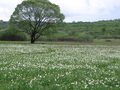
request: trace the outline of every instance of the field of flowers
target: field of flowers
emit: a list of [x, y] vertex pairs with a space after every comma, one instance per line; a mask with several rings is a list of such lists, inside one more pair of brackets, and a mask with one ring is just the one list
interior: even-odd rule
[[40, 44], [32, 45], [22, 45], [18, 44], [14, 45], [1, 44], [0, 47], [0, 90], [120, 90], [120, 46], [115, 46], [85, 45], [38, 45]]

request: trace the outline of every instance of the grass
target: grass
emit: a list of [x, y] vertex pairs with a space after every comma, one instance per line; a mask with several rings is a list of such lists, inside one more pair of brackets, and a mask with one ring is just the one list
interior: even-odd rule
[[[68, 41], [63, 41], [65, 42], [61, 41], [36, 41], [35, 44], [44, 44], [55, 45], [53, 44], [60, 45], [105, 45], [109, 46], [113, 45], [117, 46], [120, 45], [120, 39], [96, 39], [92, 42], [80, 42], [70, 41], [72, 42]], [[30, 44], [30, 41], [0, 41], [0, 44], [25, 44], [23, 45], [27, 44]]]
[[94, 45], [78, 45], [80, 44], [72, 45], [66, 45], [64, 42], [64, 45], [58, 44], [60, 45], [54, 44], [49, 44], [49, 45], [45, 43], [43, 44], [35, 44], [31, 45], [26, 42], [19, 42], [21, 43], [15, 42], [11, 42], [11, 44], [8, 44], [8, 42], [3, 42], [5, 43], [0, 45], [0, 90], [120, 90], [120, 46], [116, 46]]

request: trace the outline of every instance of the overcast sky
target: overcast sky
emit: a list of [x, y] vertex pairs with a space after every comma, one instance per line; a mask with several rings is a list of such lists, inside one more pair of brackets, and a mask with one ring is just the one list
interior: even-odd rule
[[[66, 16], [65, 21], [69, 22], [76, 21], [93, 21], [104, 20], [115, 19], [119, 19], [120, 17], [120, 0], [49, 0], [52, 2], [60, 6], [61, 10], [61, 12]], [[18, 4], [22, 2], [24, 0], [0, 0], [0, 19], [7, 21], [9, 20], [10, 16], [13, 12], [15, 8], [17, 5]]]

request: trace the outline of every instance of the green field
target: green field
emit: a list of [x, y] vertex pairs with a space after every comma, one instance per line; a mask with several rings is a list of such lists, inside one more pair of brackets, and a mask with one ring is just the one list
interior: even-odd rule
[[47, 44], [32, 44], [34, 45], [27, 44], [23, 43], [25, 44], [1, 44], [0, 47], [0, 90], [120, 90], [120, 46], [95, 45], [73, 45]]
[[[120, 39], [94, 39], [93, 42], [86, 42], [72, 41], [36, 41], [35, 44], [46, 44], [49, 45], [47, 44], [52, 45], [101, 45], [112, 46], [110, 45], [119, 46], [120, 44]], [[31, 41], [0, 41], [0, 44], [25, 44], [23, 45], [28, 44], [29, 46], [30, 42]]]

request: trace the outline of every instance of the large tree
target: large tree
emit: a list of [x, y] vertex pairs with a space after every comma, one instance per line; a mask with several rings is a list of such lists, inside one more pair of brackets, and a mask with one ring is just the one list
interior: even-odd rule
[[25, 32], [30, 35], [31, 39], [31, 43], [33, 43], [45, 32], [43, 31], [49, 30], [49, 28], [63, 21], [64, 20], [64, 16], [60, 11], [60, 10], [59, 6], [54, 4], [47, 0], [24, 0], [22, 3], [17, 6], [15, 10], [11, 16], [10, 20], [10, 24], [13, 24], [18, 27], [21, 31]]

